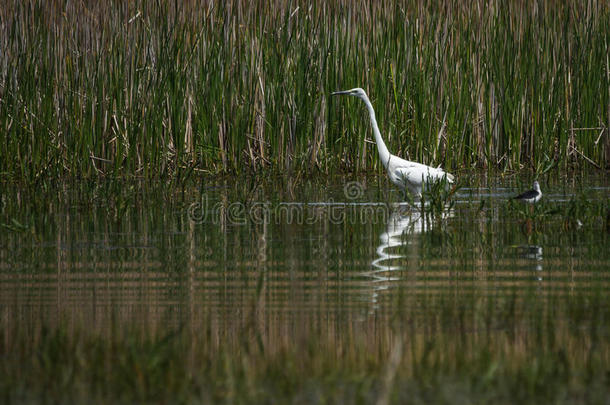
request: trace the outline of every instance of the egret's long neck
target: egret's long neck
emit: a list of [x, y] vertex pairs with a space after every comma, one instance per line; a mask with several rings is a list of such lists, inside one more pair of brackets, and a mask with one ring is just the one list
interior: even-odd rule
[[363, 100], [366, 105], [370, 115], [371, 125], [372, 126], [380, 158], [383, 165], [387, 168], [389, 161], [390, 157], [390, 153], [383, 140], [377, 124], [375, 112], [371, 103], [367, 96]]

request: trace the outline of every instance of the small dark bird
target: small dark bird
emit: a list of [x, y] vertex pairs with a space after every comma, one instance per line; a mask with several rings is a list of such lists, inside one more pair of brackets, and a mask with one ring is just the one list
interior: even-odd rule
[[513, 198], [513, 199], [522, 201], [526, 203], [533, 204], [539, 201], [542, 197], [542, 193], [538, 182], [534, 181], [533, 185], [533, 189], [524, 192]]

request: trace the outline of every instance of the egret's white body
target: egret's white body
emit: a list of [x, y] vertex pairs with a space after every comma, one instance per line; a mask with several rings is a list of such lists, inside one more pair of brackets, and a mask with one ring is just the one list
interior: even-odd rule
[[454, 176], [446, 172], [440, 168], [435, 168], [419, 163], [406, 160], [391, 154], [387, 148], [381, 136], [376, 119], [375, 112], [371, 103], [367, 95], [363, 89], [359, 88], [355, 88], [350, 90], [334, 92], [332, 95], [348, 95], [357, 97], [363, 100], [369, 112], [371, 122], [379, 154], [380, 159], [387, 171], [390, 179], [394, 184], [403, 189], [407, 189], [416, 196], [421, 196], [422, 189], [428, 182], [435, 182], [446, 178], [448, 183], [453, 183]]

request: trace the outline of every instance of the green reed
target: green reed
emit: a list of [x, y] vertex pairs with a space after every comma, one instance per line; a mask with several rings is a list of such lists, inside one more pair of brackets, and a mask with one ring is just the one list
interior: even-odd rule
[[552, 1], [472, 4], [456, 1], [432, 6], [423, 1], [360, 5], [350, 2], [243, 2], [236, 0], [218, 3], [178, 2], [112, 2], [75, 5], [69, 2], [11, 1], [0, 7], [0, 172], [3, 178], [31, 181], [43, 178], [109, 176], [178, 177], [183, 173], [259, 170], [309, 172], [313, 170], [372, 170], [380, 167], [374, 146], [364, 141], [371, 138], [368, 119], [359, 102], [338, 103], [328, 97], [331, 91], [359, 86], [367, 90], [377, 111], [379, 123], [392, 151], [409, 158], [454, 170], [464, 167], [489, 167], [512, 171], [525, 166], [538, 171], [551, 166], [608, 167], [610, 152], [610, 86], [608, 54], [610, 10], [606, 2], [596, 0], [559, 5]]

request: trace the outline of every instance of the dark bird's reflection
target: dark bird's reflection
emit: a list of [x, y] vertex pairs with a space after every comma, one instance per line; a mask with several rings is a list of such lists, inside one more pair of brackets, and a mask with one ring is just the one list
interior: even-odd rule
[[537, 273], [536, 277], [538, 281], [542, 281], [541, 273], [543, 269], [543, 247], [536, 245], [522, 245], [517, 247], [518, 253], [520, 256], [531, 261], [532, 264]]

